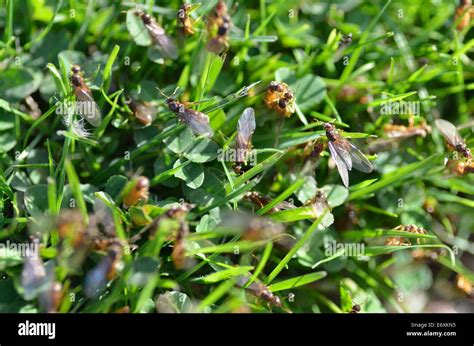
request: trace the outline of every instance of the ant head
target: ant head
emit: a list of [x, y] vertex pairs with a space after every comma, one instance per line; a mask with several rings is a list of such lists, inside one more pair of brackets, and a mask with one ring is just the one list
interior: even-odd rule
[[317, 198], [321, 198], [326, 197], [324, 191], [320, 189], [319, 188], [316, 192], [315, 197]]
[[334, 129], [334, 125], [333, 125], [330, 123], [324, 123], [324, 127], [326, 131], [329, 131]]
[[278, 106], [282, 109], [286, 108], [287, 104], [287, 101], [283, 99], [279, 99], [278, 104]]
[[368, 295], [363, 301], [359, 303], [354, 300], [352, 301], [353, 305], [352, 309], [355, 311], [360, 312], [361, 310], [361, 306], [367, 302], [369, 298]]
[[72, 65], [71, 69], [72, 73], [76, 74], [81, 72], [82, 71], [80, 66], [76, 64], [74, 65]]
[[170, 98], [168, 98], [166, 102], [169, 108], [172, 112], [179, 112], [181, 107], [181, 104], [175, 100]]
[[146, 177], [142, 177], [144, 176], [140, 177], [139, 177], [136, 184], [136, 188], [139, 190], [141, 190], [149, 188], [150, 184], [149, 179]]
[[281, 84], [275, 81], [272, 81], [268, 87], [268, 89], [275, 92], [277, 91], [281, 91], [282, 87]]
[[463, 143], [457, 143], [455, 147], [456, 151], [457, 151], [463, 154], [466, 158], [471, 157], [471, 152], [469, 148]]
[[242, 164], [239, 164], [235, 165], [233, 169], [235, 171], [233, 172], [239, 175], [243, 173], [242, 169], [242, 167], [243, 169]]
[[220, 26], [219, 27], [217, 32], [218, 36], [223, 36], [227, 33], [228, 29], [228, 25], [224, 24]]
[[145, 25], [146, 24], [150, 24], [151, 22], [151, 16], [147, 13], [141, 11], [137, 11], [136, 14], [141, 18]]

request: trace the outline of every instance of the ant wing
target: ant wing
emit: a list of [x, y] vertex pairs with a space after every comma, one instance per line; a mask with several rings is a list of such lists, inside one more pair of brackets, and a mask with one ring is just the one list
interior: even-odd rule
[[90, 93], [90, 92], [81, 88], [75, 88], [76, 102], [76, 110], [77, 114], [88, 121], [91, 125], [96, 127], [100, 126], [101, 122], [101, 114], [100, 110], [97, 105]]
[[[255, 121], [254, 110], [251, 108], [247, 108], [243, 113], [238, 122], [237, 130], [236, 149], [244, 151], [250, 149], [251, 143], [251, 138], [256, 126]], [[238, 162], [244, 161], [239, 159]]]
[[150, 34], [157, 45], [157, 49], [164, 55], [174, 60], [178, 57], [178, 53], [176, 45], [166, 34], [163, 28], [154, 21], [150, 24], [146, 25], [147, 28]]
[[97, 266], [92, 269], [86, 274], [84, 286], [84, 292], [89, 298], [93, 298], [97, 296], [105, 287], [108, 281], [107, 274], [110, 268], [113, 263], [113, 261], [109, 256], [102, 258], [102, 259]]
[[437, 119], [436, 121], [435, 119], [435, 124], [438, 129], [448, 142], [450, 144], [455, 147], [459, 144], [464, 144], [464, 141], [453, 124], [443, 119]]
[[340, 158], [341, 158], [347, 167], [347, 170], [351, 171], [352, 169], [352, 161], [350, 153], [351, 149], [351, 145], [348, 141], [341, 137], [341, 138], [336, 141], [332, 142], [330, 142]]
[[218, 38], [213, 38], [209, 40], [206, 45], [206, 49], [214, 53], [219, 54], [226, 50], [227, 46], [226, 42], [221, 40]]
[[250, 108], [245, 109], [240, 118], [238, 122], [237, 131], [239, 136], [248, 140], [252, 135], [254, 132], [256, 127], [255, 118], [255, 114], [253, 108], [248, 107]]
[[348, 187], [349, 185], [348, 168], [345, 162], [339, 155], [337, 151], [334, 146], [333, 142], [329, 141], [328, 144], [332, 157], [336, 164], [339, 173], [345, 186]]
[[28, 256], [25, 256], [25, 259], [21, 276], [21, 282], [24, 289], [24, 294], [27, 299], [31, 299], [35, 297], [43, 284], [46, 275], [46, 271], [42, 261], [40, 257], [36, 255], [32, 255]]
[[179, 113], [180, 119], [186, 123], [196, 135], [205, 135], [208, 137], [212, 137], [214, 133], [212, 129], [209, 124], [209, 120], [207, 115], [198, 111], [193, 110], [189, 109], [186, 109]]
[[369, 173], [373, 171], [373, 165], [358, 148], [351, 144], [351, 150], [350, 148], [349, 153], [351, 157], [352, 162], [352, 166], [356, 169], [362, 172]]
[[295, 205], [291, 203], [286, 201], [283, 201], [279, 203], [273, 207], [279, 210], [284, 210], [295, 209], [296, 207]]
[[155, 118], [156, 117], [157, 109], [153, 106], [142, 103], [137, 103], [136, 107], [135, 108], [135, 112], [134, 112], [137, 119], [141, 121], [142, 123], [147, 124], [151, 123]]

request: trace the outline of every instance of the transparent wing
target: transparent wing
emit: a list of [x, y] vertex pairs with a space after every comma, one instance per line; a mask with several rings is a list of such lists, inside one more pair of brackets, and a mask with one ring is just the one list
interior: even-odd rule
[[157, 45], [157, 48], [163, 55], [172, 59], [176, 59], [178, 56], [178, 51], [176, 45], [171, 38], [167, 36], [163, 28], [156, 23], [157, 22], [153, 22], [146, 26], [150, 34]]
[[27, 299], [32, 299], [37, 295], [38, 291], [43, 283], [44, 279], [46, 275], [46, 271], [42, 261], [39, 257], [35, 256], [25, 256], [25, 259], [21, 276], [21, 282], [24, 290], [24, 294]]
[[246, 285], [250, 278], [250, 276], [248, 275], [240, 275], [236, 281], [236, 286], [241, 287], [242, 287]]
[[155, 107], [141, 103], [137, 103], [135, 110], [135, 115], [138, 119], [148, 123], [154, 120], [157, 112], [157, 110]]
[[263, 292], [267, 290], [267, 287], [260, 283], [254, 281], [247, 287], [247, 291], [248, 290], [257, 296], [261, 294]]
[[195, 134], [200, 135], [205, 135], [209, 137], [212, 137], [214, 133], [212, 129], [209, 124], [209, 120], [206, 114], [194, 110], [186, 109], [179, 114], [180, 119], [186, 123]]
[[240, 118], [238, 122], [237, 130], [238, 134], [242, 136], [244, 138], [250, 138], [254, 132], [256, 127], [254, 109], [250, 107], [245, 109]]
[[294, 209], [296, 208], [295, 205], [289, 202], [285, 201], [279, 203], [273, 208], [275, 208], [279, 210], [285, 210]]
[[311, 205], [315, 216], [317, 217], [321, 216], [326, 209], [330, 209], [330, 207], [325, 197], [319, 197], [318, 199], [317, 197]]
[[435, 119], [435, 124], [438, 129], [448, 142], [450, 144], [455, 147], [456, 145], [465, 143], [464, 142], [464, 141], [453, 124], [443, 119], [437, 119], [436, 121]]
[[91, 298], [97, 296], [100, 292], [106, 285], [108, 280], [107, 279], [107, 274], [112, 264], [111, 258], [107, 256], [101, 260], [97, 266], [92, 269], [86, 274], [84, 286], [84, 290], [86, 295]]
[[351, 144], [351, 149], [349, 152], [350, 155], [352, 160], [352, 166], [356, 169], [362, 172], [369, 173], [373, 171], [373, 165], [358, 148]]
[[330, 150], [331, 155], [336, 164], [339, 173], [345, 186], [348, 187], [349, 185], [349, 181], [348, 170], [345, 162], [339, 155], [332, 142], [329, 141], [328, 145]]
[[244, 162], [247, 150], [250, 149], [251, 143], [251, 138], [256, 126], [254, 112], [253, 108], [246, 108], [238, 121], [237, 132], [236, 146], [237, 152], [237, 162]]
[[352, 169], [352, 161], [350, 153], [351, 149], [351, 144], [346, 140], [342, 138], [339, 139], [339, 140], [332, 142], [333, 146], [342, 160], [343, 160], [349, 171], [353, 170]]
[[152, 36], [158, 36], [165, 35], [165, 30], [154, 20], [152, 20], [150, 24], [146, 24], [146, 26]]
[[209, 40], [206, 45], [207, 50], [214, 53], [219, 54], [224, 51], [227, 47], [226, 43], [225, 41], [218, 38], [213, 38]]
[[75, 88], [76, 102], [76, 113], [88, 121], [91, 125], [96, 127], [100, 126], [101, 122], [101, 112], [93, 98], [89, 92], [81, 88]]

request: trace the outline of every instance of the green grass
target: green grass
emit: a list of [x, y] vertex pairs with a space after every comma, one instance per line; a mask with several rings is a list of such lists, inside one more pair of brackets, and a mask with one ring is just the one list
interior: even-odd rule
[[[473, 174], [455, 176], [443, 163], [451, 154], [433, 121], [441, 117], [460, 127], [461, 136], [473, 147], [474, 42], [472, 24], [458, 31], [454, 2], [378, 1], [240, 1], [237, 8], [226, 0], [232, 20], [227, 49], [222, 55], [207, 51], [207, 20], [217, 0], [208, 1], [193, 7], [194, 36], [184, 37], [175, 18], [181, 1], [106, 1], [98, 2], [72, 1], [45, 2], [0, 0], [0, 240], [18, 244], [28, 242], [33, 235], [40, 240], [42, 264], [54, 267], [54, 276], [34, 279], [35, 287], [24, 287], [25, 260], [18, 251], [0, 252], [0, 312], [45, 312], [40, 285], [50, 288], [54, 281], [61, 286], [61, 298], [51, 310], [63, 312], [113, 312], [126, 307], [132, 312], [320, 312], [347, 313], [356, 300], [365, 312], [423, 312], [434, 296], [450, 306], [459, 300], [474, 312], [470, 299], [456, 287], [457, 274], [474, 281], [474, 181]], [[316, 140], [327, 140], [322, 122], [332, 122], [348, 140], [363, 151], [375, 167], [371, 174], [350, 171], [350, 187], [344, 187], [327, 146], [310, 170], [304, 156], [304, 147]], [[71, 111], [69, 122], [59, 112], [61, 106], [76, 99], [70, 81], [70, 68], [78, 63], [103, 117], [98, 127], [80, 126], [80, 116]], [[252, 141], [256, 161], [240, 175], [234, 173], [232, 160], [220, 160], [220, 154], [234, 150], [238, 120], [246, 107], [255, 108], [256, 126]], [[198, 137], [169, 110], [158, 88], [168, 96], [179, 86], [177, 98], [191, 108], [208, 114], [214, 134], [212, 138]], [[178, 57], [174, 60], [153, 47], [148, 30], [133, 12], [136, 6], [151, 13], [177, 45]], [[271, 80], [285, 82], [296, 96], [295, 113], [284, 120], [264, 103], [264, 95]], [[416, 125], [427, 122], [427, 135], [407, 138], [386, 150], [369, 151], [375, 141], [387, 140], [386, 125], [408, 125], [412, 115]], [[98, 295], [88, 295], [86, 286], [97, 265], [111, 255], [115, 245], [120, 249], [115, 274], [103, 279]], [[132, 114], [129, 98], [150, 104], [157, 110], [150, 124], [145, 125]], [[149, 179], [148, 197], [125, 206], [140, 176]], [[384, 113], [384, 105], [418, 102], [420, 114]], [[257, 287], [281, 299], [281, 308], [258, 297]], [[310, 201], [319, 189], [328, 201], [319, 211]], [[428, 233], [411, 233], [394, 229], [399, 225], [412, 224], [425, 229]], [[388, 237], [402, 237], [410, 243], [403, 246], [384, 245]], [[247, 192], [258, 192], [266, 201], [262, 205], [250, 203]], [[257, 221], [267, 229], [255, 238], [250, 231]], [[92, 246], [98, 234], [114, 245]], [[178, 216], [174, 209], [192, 203], [190, 211]], [[352, 43], [340, 47], [341, 37], [352, 33]], [[409, 302], [423, 295], [425, 306], [415, 306]], [[363, 253], [351, 253], [351, 245], [363, 246]], [[33, 291], [33, 299], [27, 301], [24, 290]], [[293, 208], [280, 209], [284, 201]], [[423, 251], [425, 259], [414, 258]]]

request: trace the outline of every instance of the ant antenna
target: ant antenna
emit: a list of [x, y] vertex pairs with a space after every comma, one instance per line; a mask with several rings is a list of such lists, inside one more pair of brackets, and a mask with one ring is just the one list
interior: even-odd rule
[[156, 87], [162, 96], [168, 99], [168, 98], [172, 98], [176, 94], [179, 89], [179, 85], [173, 92], [170, 96], [166, 95], [159, 87]]
[[133, 104], [133, 99], [132, 97], [128, 95], [124, 95], [124, 100], [125, 104], [130, 105], [132, 102]]
[[357, 303], [354, 299], [353, 302], [354, 303], [358, 305], [362, 305], [366, 303], [368, 301], [369, 297], [368, 296], [366, 297], [365, 298], [361, 303]]
[[[287, 313], [292, 314], [293, 312], [287, 307], [282, 304], [283, 305], [279, 308], [281, 309]], [[281, 300], [282, 303], [287, 300], [289, 301], [290, 296], [284, 296], [286, 297], [282, 297]]]
[[168, 96], [158, 87], [156, 87], [162, 96], [166, 98], [169, 98], [169, 96]]

